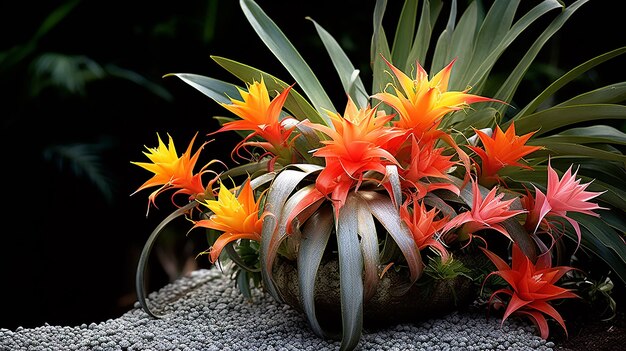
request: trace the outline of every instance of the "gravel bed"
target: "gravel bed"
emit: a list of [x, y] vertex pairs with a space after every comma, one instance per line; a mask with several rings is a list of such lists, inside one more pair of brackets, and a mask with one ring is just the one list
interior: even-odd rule
[[[338, 350], [340, 341], [320, 339], [312, 332], [302, 314], [286, 305], [278, 304], [268, 295], [260, 291], [253, 291], [253, 301], [245, 300], [228, 276], [215, 269], [202, 269], [176, 281], [149, 295], [149, 301], [156, 306], [162, 306], [165, 316], [159, 319], [151, 318], [138, 305], [118, 318], [105, 321], [77, 326], [56, 326], [47, 324], [34, 328], [0, 329], [0, 350], [12, 351], [27, 350], [31, 351], [56, 350], [153, 350], [202, 351], [255, 350], [310, 350], [315, 351]], [[501, 327], [499, 318], [486, 318], [485, 313], [451, 313], [446, 317], [413, 324], [404, 324], [377, 330], [365, 330], [357, 348], [363, 350], [552, 350], [555, 345], [537, 336], [532, 325], [519, 322], [511, 318]]]

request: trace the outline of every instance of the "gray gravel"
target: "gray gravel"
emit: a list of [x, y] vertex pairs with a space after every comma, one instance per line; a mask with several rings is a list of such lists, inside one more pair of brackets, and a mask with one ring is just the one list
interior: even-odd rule
[[[138, 305], [118, 318], [79, 326], [61, 326], [45, 325], [34, 328], [0, 329], [0, 350], [14, 351], [23, 350], [189, 350], [225, 351], [230, 350], [337, 350], [341, 344], [337, 341], [321, 339], [311, 332], [304, 317], [297, 311], [285, 305], [277, 304], [270, 296], [258, 291], [253, 292], [253, 303], [241, 296], [233, 281], [216, 269], [197, 271], [151, 294], [148, 299], [157, 306], [163, 306], [164, 319], [151, 319]], [[553, 342], [547, 342], [536, 336], [532, 326], [510, 319], [501, 328], [499, 318], [486, 319], [485, 314], [454, 313], [443, 318], [431, 320], [417, 324], [404, 324], [381, 330], [365, 331], [358, 346], [359, 350], [552, 350]]]

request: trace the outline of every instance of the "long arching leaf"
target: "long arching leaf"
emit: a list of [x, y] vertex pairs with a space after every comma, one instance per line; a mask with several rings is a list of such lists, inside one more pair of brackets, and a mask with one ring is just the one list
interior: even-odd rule
[[[574, 68], [555, 81], [532, 101], [524, 107], [521, 111], [516, 114], [514, 118], [520, 118], [531, 113], [535, 112], [538, 106], [564, 86], [592, 68], [606, 61], [622, 54], [626, 53], [626, 47], [623, 47], [596, 57]], [[565, 105], [571, 105], [574, 103], [571, 102]], [[578, 103], [582, 103], [579, 100]]]
[[[606, 262], [609, 267], [613, 270], [624, 283], [626, 283], [626, 246], [621, 236], [604, 222], [599, 218], [594, 217], [577, 213], [568, 213], [568, 217], [572, 218], [579, 223], [581, 227], [582, 239], [581, 245], [588, 248], [594, 255]], [[575, 240], [574, 234], [569, 233]]]
[[377, 230], [374, 219], [367, 206], [362, 200], [357, 199], [357, 206], [356, 212], [358, 232], [361, 239], [360, 241], [363, 258], [364, 276], [364, 303], [372, 298], [376, 292], [379, 280], [378, 271], [378, 267], [380, 263], [380, 257], [378, 245], [379, 243]]
[[135, 286], [138, 300], [143, 310], [150, 316], [156, 318], [162, 318], [163, 316], [152, 311], [148, 305], [146, 298], [145, 280], [144, 276], [146, 272], [148, 260], [153, 247], [159, 235], [166, 225], [176, 218], [184, 214], [198, 204], [194, 200], [188, 204], [174, 211], [162, 221], [159, 224], [150, 235], [143, 246], [139, 260], [136, 272]]
[[[311, 173], [292, 169], [283, 169], [276, 177], [270, 186], [266, 199], [265, 211], [270, 214], [265, 216], [263, 224], [261, 239], [261, 247], [260, 256], [264, 286], [273, 297], [278, 301], [283, 300], [273, 281], [272, 275], [272, 270], [280, 244], [285, 238], [287, 234], [285, 226], [288, 213], [285, 208], [285, 204], [294, 190], [303, 179]], [[314, 165], [306, 165], [308, 168], [320, 170], [320, 167], [313, 168]]]
[[481, 61], [477, 69], [471, 71], [471, 76], [464, 82], [460, 82], [472, 87], [472, 92], [477, 95], [482, 91], [484, 83], [491, 70], [501, 55], [519, 35], [541, 17], [551, 10], [562, 7], [562, 4], [556, 0], [544, 0], [525, 14], [517, 21], [506, 34], [501, 41], [491, 52], [485, 59]]
[[326, 333], [320, 325], [317, 319], [315, 309], [315, 282], [320, 263], [328, 242], [331, 233], [334, 227], [334, 219], [332, 208], [327, 206], [322, 208], [309, 218], [303, 227], [302, 232], [302, 240], [298, 254], [298, 267], [299, 289], [302, 300], [302, 306], [308, 321], [315, 334], [321, 337], [326, 337]]
[[340, 280], [340, 291], [342, 326], [342, 331], [341, 350], [353, 350], [357, 345], [360, 339], [362, 333], [363, 313], [363, 282], [362, 278], [363, 264], [363, 259], [360, 247], [358, 232], [358, 222], [357, 218], [354, 214], [357, 210], [357, 199], [353, 196], [349, 196], [346, 201], [345, 205], [340, 209], [338, 218], [336, 224], [336, 233], [338, 249]]
[[[495, 94], [494, 98], [504, 101], [510, 101], [515, 93], [523, 77], [545, 43], [558, 31], [580, 6], [587, 2], [587, 0], [578, 0], [561, 12], [535, 41], [526, 52], [521, 60]], [[503, 114], [510, 105], [500, 104], [495, 107]]]
[[[313, 22], [314, 26], [328, 53], [338, 74], [344, 90], [352, 99], [359, 108], [366, 108], [369, 102], [369, 96], [358, 74], [359, 72], [353, 65], [343, 50], [337, 42], [327, 31], [311, 18], [306, 17]], [[353, 79], [354, 72], [357, 74], [355, 79]]]
[[626, 106], [613, 104], [599, 104], [595, 105], [582, 105], [559, 107], [554, 107], [532, 114], [521, 117], [514, 120], [510, 120], [500, 125], [503, 130], [507, 130], [511, 122], [515, 122], [516, 133], [520, 135], [531, 132], [536, 131], [536, 137], [556, 129], [582, 122], [589, 122], [599, 120], [622, 119], [626, 119]]
[[[404, 288], [408, 288], [421, 276], [423, 269], [423, 262], [418, 248], [409, 229], [406, 226], [400, 217], [398, 209], [393, 203], [390, 198], [375, 192], [359, 192], [360, 196], [367, 205], [370, 211], [385, 228], [402, 252], [405, 258], [410, 271], [410, 284]], [[405, 289], [400, 289], [399, 294], [403, 293]]]
[[166, 77], [175, 76], [204, 94], [218, 103], [230, 103], [231, 101], [228, 97], [239, 99], [241, 98], [236, 85], [212, 78], [196, 74], [180, 73], [171, 73], [163, 76]]
[[456, 73], [451, 78], [449, 86], [451, 90], [464, 90], [467, 86], [469, 75], [477, 71], [480, 66], [493, 50], [500, 44], [511, 27], [517, 9], [519, 5], [520, 0], [497, 0], [490, 8], [482, 24], [477, 37], [473, 52], [471, 54], [471, 61], [466, 70], [460, 70], [455, 67]]

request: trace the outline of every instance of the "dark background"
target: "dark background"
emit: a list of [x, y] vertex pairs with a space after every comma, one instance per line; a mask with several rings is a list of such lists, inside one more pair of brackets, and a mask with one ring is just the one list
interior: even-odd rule
[[[3, 2], [0, 6], [0, 78], [2, 130], [1, 197], [0, 285], [1, 297], [0, 328], [33, 327], [46, 323], [69, 326], [115, 318], [130, 309], [135, 301], [134, 276], [140, 249], [153, 228], [171, 211], [166, 194], [157, 203], [162, 210], [151, 209], [149, 218], [145, 216], [150, 190], [130, 196], [152, 174], [129, 163], [146, 160], [143, 146], [156, 147], [158, 132], [165, 142], [168, 132], [176, 142], [179, 153], [185, 150], [192, 136], [198, 131], [197, 147], [206, 139], [203, 135], [218, 128], [213, 115], [228, 115], [221, 107], [175, 77], [161, 78], [166, 73], [195, 73], [239, 83], [210, 59], [210, 55], [224, 56], [262, 69], [288, 82], [292, 80], [252, 30], [236, 1], [214, 0], [174, 2], [116, 1], [89, 1]], [[316, 1], [306, 2], [257, 0], [263, 9], [279, 25], [312, 67], [338, 107], [346, 101], [331, 63], [306, 15], [312, 17], [338, 39], [353, 62], [364, 74], [366, 87], [371, 86], [368, 67], [374, 1]], [[606, 1], [594, 0], [583, 6], [547, 45], [520, 88], [519, 103], [535, 95], [557, 75], [599, 54], [624, 45], [623, 14]], [[154, 291], [191, 269], [209, 267], [206, 256], [194, 257], [207, 247], [200, 232], [184, 236], [190, 225], [176, 221], [160, 240], [151, 259], [147, 290]], [[624, 80], [623, 58], [617, 58], [584, 76], [573, 87], [583, 89]], [[229, 161], [229, 150], [238, 140], [234, 133], [218, 135], [218, 142], [207, 145], [206, 157]], [[401, 1], [389, 0], [386, 23], [396, 18]], [[523, 53], [514, 49], [506, 51], [511, 59], [518, 59]], [[63, 16], [58, 8], [69, 9]], [[467, 1], [458, 1], [462, 9]], [[448, 15], [442, 14], [439, 25]]]

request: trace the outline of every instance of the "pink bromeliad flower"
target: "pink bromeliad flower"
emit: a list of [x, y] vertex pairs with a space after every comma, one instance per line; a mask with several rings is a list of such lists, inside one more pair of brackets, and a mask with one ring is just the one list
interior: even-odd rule
[[504, 192], [496, 195], [497, 187], [493, 187], [485, 197], [484, 200], [481, 194], [477, 182], [472, 180], [472, 192], [473, 194], [472, 207], [470, 211], [464, 212], [450, 220], [443, 229], [443, 233], [452, 229], [461, 226], [457, 233], [459, 240], [465, 240], [470, 239], [475, 232], [485, 229], [493, 229], [501, 233], [511, 240], [511, 238], [508, 232], [500, 223], [519, 214], [526, 212], [525, 210], [511, 210], [510, 206], [515, 199], [503, 200]]
[[539, 227], [542, 223], [548, 227], [551, 227], [545, 217], [554, 216], [562, 218], [566, 220], [571, 224], [575, 231], [578, 239], [578, 244], [580, 244], [581, 236], [580, 226], [576, 221], [566, 216], [568, 212], [577, 212], [597, 217], [600, 216], [592, 210], [607, 208], [600, 207], [597, 203], [587, 202], [590, 200], [602, 194], [604, 192], [591, 192], [585, 190], [590, 183], [580, 184], [580, 179], [576, 179], [577, 170], [573, 174], [571, 165], [560, 180], [556, 172], [548, 161], [548, 173], [547, 188], [546, 195], [534, 185], [535, 193], [534, 199], [530, 193], [522, 199], [523, 206], [529, 210], [529, 213], [524, 226], [530, 231], [536, 232]]

